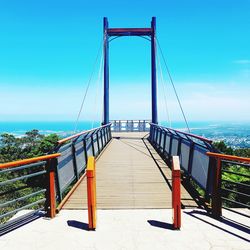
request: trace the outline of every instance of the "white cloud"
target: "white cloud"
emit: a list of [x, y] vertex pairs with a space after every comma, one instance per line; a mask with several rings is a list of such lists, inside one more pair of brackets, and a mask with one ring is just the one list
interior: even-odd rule
[[[41, 86], [33, 89], [13, 86], [4, 87], [0, 85], [0, 120], [24, 119], [29, 120], [75, 120], [83, 97], [84, 87], [80, 89], [73, 83], [67, 87], [63, 86], [61, 88], [55, 87]], [[176, 83], [176, 88], [178, 93], [188, 120], [228, 120], [235, 121], [250, 120], [250, 84], [233, 82], [217, 82], [182, 82]], [[110, 114], [111, 118], [120, 119], [146, 119], [151, 117], [151, 96], [150, 83], [141, 83], [135, 82], [129, 86], [117, 84], [110, 87]], [[95, 101], [95, 89], [91, 88], [82, 112], [81, 119], [85, 120], [100, 119], [102, 111], [102, 90], [97, 97], [97, 101]], [[171, 120], [183, 120], [178, 104], [171, 86], [168, 84], [167, 93], [167, 98]], [[159, 82], [158, 89], [158, 111], [160, 120], [166, 120], [167, 116], [162, 88]]]
[[[178, 84], [178, 89], [177, 89], [183, 108], [189, 120], [229, 120], [234, 121], [238, 120], [241, 121], [246, 120], [250, 121], [250, 86], [246, 84], [239, 84], [231, 82], [227, 83], [188, 83]], [[172, 120], [178, 120], [183, 119], [181, 114], [180, 109], [174, 96], [173, 91], [169, 90], [168, 95], [168, 101], [170, 114]], [[163, 100], [162, 103], [158, 109], [162, 116], [166, 117], [166, 113]], [[163, 99], [162, 94], [158, 95]]]
[[246, 64], [250, 64], [250, 60], [246, 59], [242, 59], [240, 60], [236, 60], [232, 62], [236, 64], [241, 64], [245, 65]]

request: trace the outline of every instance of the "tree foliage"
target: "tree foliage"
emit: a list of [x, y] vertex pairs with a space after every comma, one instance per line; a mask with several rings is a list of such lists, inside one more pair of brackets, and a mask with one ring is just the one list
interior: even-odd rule
[[225, 145], [227, 144], [223, 141], [213, 142], [213, 146], [222, 153], [225, 154], [233, 155], [237, 156], [250, 158], [250, 148], [241, 148], [233, 149], [232, 147]]
[[54, 148], [56, 144], [59, 139], [58, 135], [55, 134], [45, 135], [40, 134], [39, 131], [34, 129], [30, 131], [26, 132], [25, 136], [18, 138], [10, 134], [5, 133], [1, 135], [0, 140], [0, 162], [8, 162], [17, 160], [21, 159], [30, 158], [43, 155], [48, 153]]
[[[40, 134], [36, 129], [26, 132], [25, 136], [18, 138], [10, 134], [5, 133], [0, 136], [0, 163], [9, 162], [17, 160], [35, 157], [47, 154], [47, 153], [51, 152], [56, 145], [58, 140], [60, 139], [56, 134], [44, 135]], [[2, 203], [25, 196], [42, 189], [45, 188], [45, 175], [40, 175], [31, 178], [27, 178], [23, 180], [9, 183], [0, 187], [0, 199]], [[44, 166], [39, 166], [41, 167], [36, 167], [24, 169], [16, 171], [12, 171], [0, 173], [0, 182], [20, 177], [40, 171], [44, 170]], [[15, 210], [13, 209], [19, 208], [37, 201], [44, 198], [44, 194], [38, 194], [38, 195], [30, 197], [24, 200], [13, 203], [11, 205], [0, 208], [0, 215]], [[6, 221], [12, 216], [8, 216], [1, 219], [0, 220], [1, 223]], [[39, 205], [36, 205], [31, 208], [37, 209]]]
[[[234, 192], [224, 191], [223, 196], [231, 200], [245, 204], [250, 205], [250, 201], [246, 196], [239, 194], [242, 193], [248, 194], [249, 191], [247, 185], [250, 185], [250, 168], [249, 164], [242, 165], [235, 163], [231, 163], [223, 162], [223, 169], [230, 172], [222, 172], [222, 188], [234, 191]], [[234, 149], [226, 145], [223, 141], [219, 141], [214, 143], [214, 145], [221, 153], [233, 155], [237, 156], [250, 158], [250, 148], [240, 148]], [[224, 201], [225, 205], [230, 207], [235, 205], [228, 201]], [[239, 186], [237, 183], [244, 184]], [[235, 193], [235, 192], [239, 192], [240, 193]]]

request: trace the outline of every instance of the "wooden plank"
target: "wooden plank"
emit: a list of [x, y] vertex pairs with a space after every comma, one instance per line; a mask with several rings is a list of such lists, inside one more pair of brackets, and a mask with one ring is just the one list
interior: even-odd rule
[[[124, 209], [147, 208], [171, 208], [171, 190], [163, 176], [162, 171], [166, 179], [171, 185], [171, 171], [147, 140], [142, 139], [148, 133], [115, 133], [112, 141], [98, 160], [96, 164], [97, 206], [98, 209]], [[86, 179], [84, 179], [72, 195], [62, 209], [87, 209], [87, 198]], [[182, 202], [186, 206], [197, 206], [186, 190], [182, 186], [181, 190], [183, 199]]]

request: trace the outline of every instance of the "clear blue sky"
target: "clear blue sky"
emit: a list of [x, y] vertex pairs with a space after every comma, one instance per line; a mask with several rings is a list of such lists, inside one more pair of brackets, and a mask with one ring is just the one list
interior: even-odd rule
[[[250, 120], [250, 1], [246, 0], [174, 1], [129, 1], [61, 1], [27, 1], [1, 0], [0, 5], [0, 121], [19, 120], [75, 120], [102, 38], [104, 16], [108, 17], [110, 27], [149, 27], [152, 15], [157, 17], [157, 36], [165, 55], [185, 111], [189, 120]], [[150, 43], [140, 38], [129, 37], [116, 39], [110, 45], [110, 118], [150, 118]], [[102, 82], [97, 82], [100, 61], [99, 59], [81, 119], [100, 119], [101, 115]], [[168, 105], [171, 120], [182, 120], [181, 116], [169, 82], [166, 80]], [[159, 77], [159, 120], [167, 120], [162, 84]], [[163, 77], [168, 80], [164, 72]]]

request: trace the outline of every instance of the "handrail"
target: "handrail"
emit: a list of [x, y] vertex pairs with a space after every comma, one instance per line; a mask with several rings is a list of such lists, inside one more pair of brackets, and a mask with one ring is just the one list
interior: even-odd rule
[[110, 123], [107, 124], [96, 128], [94, 128], [90, 130], [83, 131], [74, 135], [68, 137], [60, 140], [57, 142], [58, 144], [59, 145], [65, 142], [78, 137], [84, 134], [92, 132], [98, 129], [100, 129], [108, 126], [112, 124]]
[[212, 191], [211, 181], [214, 169], [210, 166], [212, 161], [206, 154], [207, 151], [213, 152], [217, 152], [213, 145], [210, 140], [202, 137], [190, 134], [181, 132], [177, 132], [177, 130], [166, 128], [150, 122], [150, 133], [149, 140], [152, 145], [160, 154], [167, 163], [167, 164], [171, 164], [171, 157], [176, 155], [180, 157], [180, 166], [183, 171], [185, 176], [189, 179], [191, 178], [198, 187], [204, 190], [204, 196], [207, 201], [211, 195]]
[[213, 141], [204, 137], [193, 134], [188, 133], [178, 130], [170, 128], [169, 128], [162, 126], [159, 125], [154, 123], [150, 123], [150, 125], [154, 125], [159, 127], [165, 129], [171, 130], [176, 132], [182, 134], [193, 137], [194, 138], [195, 138], [208, 143], [211, 144]]
[[[229, 198], [222, 195], [223, 191], [236, 193], [234, 194], [244, 196], [246, 194], [236, 190], [230, 190], [222, 186], [222, 182], [229, 182], [234, 183], [229, 180], [227, 180], [223, 179], [222, 173], [224, 172], [228, 172], [232, 174], [236, 174], [237, 175], [239, 173], [234, 173], [231, 171], [226, 170], [222, 168], [222, 162], [224, 161], [229, 162], [231, 161], [232, 163], [237, 165], [237, 162], [242, 163], [250, 163], [250, 158], [244, 157], [240, 157], [232, 155], [221, 154], [219, 153], [207, 152], [206, 155], [210, 157], [212, 157], [216, 159], [216, 164], [214, 170], [215, 171], [214, 178], [213, 188], [212, 201], [212, 215], [216, 218], [220, 218], [222, 214], [222, 207], [223, 203], [222, 202], [223, 200], [231, 203], [247, 207], [249, 208], [249, 206], [248, 205], [243, 203], [238, 200], [232, 199], [227, 199]], [[243, 183], [238, 183], [238, 185], [243, 185]], [[248, 166], [250, 165], [246, 165], [244, 166]], [[245, 185], [248, 186], [249, 188], [249, 185]]]
[[177, 131], [177, 132], [185, 135], [190, 136], [194, 138], [198, 139], [202, 141], [204, 141], [210, 144], [214, 141], [209, 139], [208, 139], [204, 137], [193, 134], [188, 133], [178, 130], [170, 128], [167, 128], [170, 130]]
[[222, 160], [230, 160], [244, 162], [250, 163], [250, 158], [245, 157], [241, 157], [230, 155], [216, 153], [208, 152], [206, 154], [211, 157], [218, 158]]
[[31, 158], [22, 160], [14, 161], [6, 163], [4, 163], [0, 164], [0, 169], [2, 169], [14, 167], [27, 164], [34, 163], [34, 162], [48, 160], [59, 157], [62, 154], [58, 153], [53, 154], [47, 155]]
[[[90, 130], [86, 130], [71, 136], [58, 141], [55, 147], [53, 152], [60, 152], [63, 157], [59, 157], [57, 165], [55, 169], [56, 173], [56, 183], [58, 195], [57, 198], [59, 203], [63, 202], [66, 194], [69, 190], [67, 189], [70, 185], [79, 180], [80, 176], [85, 170], [87, 162], [89, 156], [93, 156], [97, 157], [106, 146], [112, 138], [111, 129], [111, 123], [109, 123], [104, 125]], [[67, 160], [64, 160], [66, 156]], [[65, 146], [64, 142], [67, 143]]]

